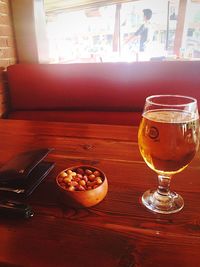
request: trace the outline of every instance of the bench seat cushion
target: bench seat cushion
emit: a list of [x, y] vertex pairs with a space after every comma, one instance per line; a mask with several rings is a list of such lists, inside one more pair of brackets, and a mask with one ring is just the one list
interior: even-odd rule
[[104, 124], [127, 125], [138, 125], [141, 119], [141, 113], [139, 112], [112, 112], [90, 111], [37, 111], [14, 111], [16, 112], [11, 112], [8, 117], [10, 119], [19, 119], [30, 120], [49, 121], [70, 122], [81, 123]]

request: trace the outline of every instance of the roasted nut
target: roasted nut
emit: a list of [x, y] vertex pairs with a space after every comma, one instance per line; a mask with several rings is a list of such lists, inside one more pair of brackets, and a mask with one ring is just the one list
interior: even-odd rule
[[76, 177], [82, 179], [84, 177], [82, 176], [84, 175], [77, 173]]
[[61, 171], [60, 177], [64, 177], [68, 176], [68, 175], [64, 170], [62, 173]]
[[78, 174], [84, 175], [84, 170], [81, 168], [79, 168], [76, 170]]
[[85, 172], [85, 174], [90, 175], [92, 174], [92, 171], [88, 169], [86, 169]]
[[81, 185], [79, 185], [78, 188], [78, 190], [83, 191], [85, 191], [85, 188]]
[[88, 175], [90, 176], [88, 177], [90, 181], [94, 181], [96, 177], [95, 176], [94, 174], [90, 174], [92, 175]]
[[103, 182], [102, 181], [101, 177], [97, 177], [95, 180], [97, 185], [99, 185]]
[[71, 182], [72, 178], [70, 177], [66, 177], [62, 180], [66, 183], [67, 183]]
[[100, 172], [98, 171], [94, 171], [94, 173], [93, 173], [96, 177], [100, 176]]
[[88, 182], [88, 178], [87, 175], [84, 175], [83, 178], [84, 181], [85, 179], [85, 182]]
[[79, 185], [84, 186], [86, 185], [86, 182], [84, 180], [80, 180], [79, 183]]
[[70, 191], [74, 191], [75, 190], [74, 186], [70, 186], [66, 188], [68, 189], [66, 190]]
[[79, 183], [73, 180], [68, 184], [71, 186], [77, 186], [78, 184]]

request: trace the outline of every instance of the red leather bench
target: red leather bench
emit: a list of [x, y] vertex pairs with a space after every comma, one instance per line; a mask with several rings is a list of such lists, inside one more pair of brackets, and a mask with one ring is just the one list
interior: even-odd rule
[[11, 107], [7, 118], [16, 119], [42, 120], [53, 121], [80, 122], [110, 124], [133, 125], [138, 125], [141, 118], [141, 115], [146, 97], [155, 94], [173, 94], [188, 95], [197, 98], [200, 108], [200, 61], [172, 61], [168, 62], [146, 62], [124, 63], [53, 64], [17, 64], [8, 67], [7, 73]]

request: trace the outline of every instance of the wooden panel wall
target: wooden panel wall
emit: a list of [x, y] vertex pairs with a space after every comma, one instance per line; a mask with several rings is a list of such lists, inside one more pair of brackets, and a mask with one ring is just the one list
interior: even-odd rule
[[13, 29], [12, 18], [11, 10], [10, 5], [10, 0], [0, 0], [0, 117], [2, 117], [6, 112], [7, 104], [7, 98], [6, 85], [4, 77], [5, 76], [3, 70], [5, 70], [7, 66], [14, 64], [17, 62], [17, 58], [15, 41]]

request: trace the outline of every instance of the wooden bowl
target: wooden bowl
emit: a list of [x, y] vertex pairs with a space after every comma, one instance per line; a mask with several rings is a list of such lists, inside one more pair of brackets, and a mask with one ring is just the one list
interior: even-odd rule
[[[57, 177], [56, 178], [56, 182], [58, 186], [60, 193], [62, 203], [73, 207], [90, 207], [95, 205], [102, 201], [105, 197], [107, 193], [108, 189], [108, 184], [106, 176], [103, 171], [95, 167], [87, 165], [82, 165], [78, 166], [74, 166], [66, 169], [59, 173]], [[83, 191], [79, 191], [79, 189], [74, 189], [71, 191], [69, 189], [71, 182], [67, 182], [67, 178], [71, 170], [73, 173], [77, 173], [81, 170], [83, 170], [82, 177], [83, 177], [85, 173], [86, 169], [91, 171], [93, 175], [98, 173], [98, 171], [100, 175], [95, 178], [93, 182], [89, 181], [90, 175], [85, 175], [86, 176], [87, 176], [89, 182], [86, 183], [85, 188]], [[95, 189], [95, 182], [98, 178], [99, 176], [103, 182], [99, 183]], [[91, 189], [91, 186], [86, 186], [90, 183], [94, 185]], [[72, 181], [78, 176], [74, 176], [74, 177]], [[65, 181], [64, 180], [65, 177], [66, 178]], [[67, 173], [66, 177], [65, 176]]]

